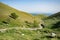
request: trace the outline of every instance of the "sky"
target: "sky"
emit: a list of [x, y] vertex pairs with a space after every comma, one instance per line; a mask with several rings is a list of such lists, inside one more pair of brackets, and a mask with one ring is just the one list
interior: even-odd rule
[[0, 2], [4, 3], [16, 9], [30, 13], [55, 13], [60, 12], [60, 0], [0, 0]]

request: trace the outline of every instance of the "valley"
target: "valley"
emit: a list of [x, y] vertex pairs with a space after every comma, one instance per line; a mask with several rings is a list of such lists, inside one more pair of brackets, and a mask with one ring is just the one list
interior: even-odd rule
[[0, 40], [49, 40], [47, 39], [52, 40], [60, 40], [60, 12], [54, 13], [56, 14], [50, 14], [52, 15], [48, 14], [50, 15], [40, 14], [32, 14], [25, 12], [24, 12], [20, 10], [18, 10], [7, 5], [3, 3], [0, 3]]

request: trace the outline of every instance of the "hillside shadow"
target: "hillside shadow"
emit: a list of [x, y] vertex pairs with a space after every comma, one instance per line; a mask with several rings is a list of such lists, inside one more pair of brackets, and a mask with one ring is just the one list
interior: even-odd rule
[[58, 22], [54, 24], [53, 23], [52, 29], [60, 28], [60, 21]]

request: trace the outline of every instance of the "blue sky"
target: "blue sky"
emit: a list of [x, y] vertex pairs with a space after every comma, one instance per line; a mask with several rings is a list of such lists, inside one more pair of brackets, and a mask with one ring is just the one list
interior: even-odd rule
[[60, 0], [0, 0], [0, 2], [2, 2], [10, 6], [15, 8], [16, 9], [24, 11], [30, 13], [53, 13], [60, 12]]

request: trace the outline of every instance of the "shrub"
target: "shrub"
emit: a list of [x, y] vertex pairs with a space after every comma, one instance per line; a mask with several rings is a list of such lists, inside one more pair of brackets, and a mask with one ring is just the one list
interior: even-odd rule
[[36, 38], [36, 39], [33, 40], [40, 40]]
[[27, 21], [25, 21], [26, 26], [31, 27], [33, 26], [33, 24]]
[[3, 22], [1, 23], [8, 24], [8, 22], [6, 21], [1, 21]]
[[34, 20], [33, 27], [39, 27], [39, 23], [38, 22]]
[[11, 13], [10, 17], [14, 19], [18, 18], [18, 14], [17, 16], [16, 13]]
[[25, 23], [28, 23], [28, 21], [25, 21]]
[[0, 21], [5, 24], [9, 24], [11, 20], [9, 17], [5, 19], [6, 20]]

